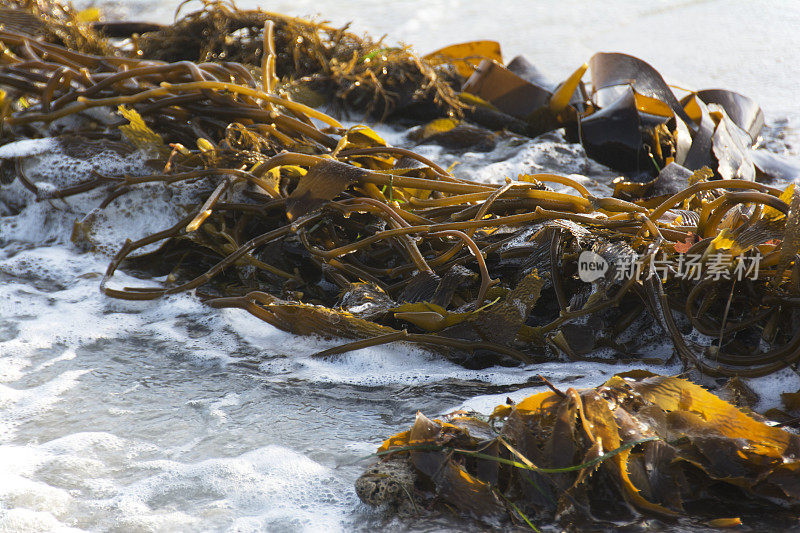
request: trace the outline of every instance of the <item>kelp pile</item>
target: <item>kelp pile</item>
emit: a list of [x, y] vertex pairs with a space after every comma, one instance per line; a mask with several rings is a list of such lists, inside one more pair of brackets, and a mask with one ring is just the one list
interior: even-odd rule
[[152, 59], [174, 62], [185, 60], [197, 62], [236, 62], [248, 65], [260, 65], [264, 52], [264, 26], [270, 23], [275, 71], [288, 81], [282, 88], [299, 101], [313, 105], [332, 102], [341, 110], [359, 110], [385, 119], [395, 113], [427, 115], [432, 112], [451, 113], [462, 107], [449, 82], [454, 80], [447, 70], [422, 60], [406, 48], [392, 47], [366, 37], [361, 37], [341, 28], [274, 13], [240, 10], [223, 2], [206, 2], [202, 10], [187, 15], [171, 25], [144, 34], [135, 42], [142, 56]]
[[800, 506], [800, 436], [761, 422], [687, 380], [639, 371], [617, 375], [596, 388], [560, 391], [554, 387], [513, 404], [499, 405], [488, 419], [459, 411], [437, 421], [418, 414], [412, 428], [385, 441], [377, 453], [383, 458], [367, 470], [356, 483], [357, 493], [367, 504], [387, 506], [404, 513], [424, 513], [427, 509], [448, 510], [471, 515], [496, 526], [500, 520], [536, 529], [536, 523], [556, 523], [575, 531], [587, 528], [619, 527], [646, 515], [668, 522], [689, 514], [712, 527], [731, 527], [770, 511], [786, 520], [782, 527], [796, 527], [796, 513]]
[[[191, 290], [214, 308], [239, 308], [285, 331], [352, 341], [316, 355], [322, 357], [397, 341], [418, 344], [471, 368], [564, 359], [643, 360], [653, 340], [665, 335], [687, 368], [730, 379], [729, 388], [747, 391], [738, 380], [795, 367], [800, 356], [800, 194], [784, 180], [799, 177], [796, 168], [757, 148], [764, 115], [751, 99], [724, 89], [689, 92], [679, 99], [654, 68], [631, 55], [598, 53], [560, 84], [550, 81], [522, 57], [504, 65], [498, 43], [484, 41], [451, 46], [423, 57], [328, 25], [212, 2], [168, 25], [97, 21], [97, 15], [46, 1], [1, 2], [0, 35], [0, 184], [51, 205], [88, 198], [98, 203], [75, 221], [72, 240], [78, 246], [106, 254], [97, 230], [115, 208], [142, 219], [166, 203], [174, 217], [171, 226], [117, 243], [100, 289], [111, 298], [148, 301]], [[729, 509], [798, 508], [798, 436], [763, 423], [688, 381], [641, 372], [616, 376], [596, 389], [545, 392], [497, 409], [489, 420], [459, 412], [439, 421], [419, 415], [412, 429], [388, 440], [378, 453], [385, 457], [357, 482], [362, 500], [410, 512], [444, 507], [490, 520], [506, 518], [518, 523], [607, 524], [642, 513], [668, 519], [685, 512], [708, 518], [712, 527], [737, 523]], [[508, 135], [536, 136], [560, 128], [591, 157], [622, 173], [602, 196], [574, 177], [549, 174], [508, 176], [504, 184], [487, 184], [460, 177], [409, 148], [391, 146], [368, 126], [345, 126], [321, 107], [419, 124], [413, 139], [461, 150], [484, 150]], [[82, 175], [66, 172], [46, 184], [37, 172], [50, 155], [77, 161], [136, 161], [135, 165], [100, 166]], [[787, 413], [772, 413], [788, 425], [796, 423], [797, 397], [786, 394]], [[142, 286], [120, 286], [115, 275], [119, 269], [150, 280]], [[9, 202], [3, 212], [24, 208]]]
[[[103, 198], [92, 213], [76, 222], [73, 241], [87, 248], [99, 248], [92, 236], [96, 215], [146, 187], [159, 187], [175, 197], [183, 217], [152, 235], [120, 243], [100, 288], [115, 299], [150, 300], [192, 289], [213, 307], [239, 307], [286, 331], [354, 340], [319, 356], [398, 341], [417, 343], [471, 367], [566, 358], [590, 359], [600, 348], [617, 359], [639, 359], [654, 330], [664, 330], [684, 363], [714, 376], [760, 376], [795, 364], [800, 355], [800, 267], [797, 263], [800, 197], [792, 188], [757, 182], [751, 147], [764, 121], [753, 101], [729, 91], [699, 91], [679, 101], [657, 72], [643, 61], [621, 54], [598, 54], [561, 84], [552, 84], [522, 58], [502, 67], [497, 44], [482, 42], [449, 47], [423, 58], [314, 23], [209, 3], [167, 27], [99, 23], [93, 26], [118, 38], [96, 40], [114, 52], [101, 56], [70, 40], [13, 23], [0, 29], [2, 143], [29, 138], [50, 138], [61, 151], [136, 155], [142, 160], [137, 172], [123, 175], [92, 174], [70, 182], [42, 187], [25, 174], [35, 156], [2, 159], [3, 182], [16, 181], [39, 201], [63, 200], [90, 192]], [[614, 182], [612, 197], [598, 197], [573, 178], [550, 174], [509, 176], [505, 184], [493, 185], [460, 178], [412, 150], [390, 146], [368, 126], [345, 127], [332, 116], [298, 101], [300, 92], [327, 84], [325, 99], [385, 115], [389, 93], [429, 110], [422, 139], [485, 139], [485, 129], [458, 120], [470, 120], [532, 135], [560, 127], [577, 136], [592, 156], [628, 173]], [[162, 286], [118, 287], [113, 274], [123, 265], [132, 272], [144, 270], [165, 276]], [[59, 22], [76, 35], [94, 31], [66, 7]], [[41, 17], [40, 3], [18, 6], [28, 16]], [[206, 43], [198, 50], [179, 40], [188, 36]], [[360, 84], [369, 87], [369, 97], [346, 91]], [[687, 276], [685, 266], [693, 259], [699, 277]], [[591, 91], [581, 80], [591, 67]], [[599, 267], [589, 278], [581, 267]], [[749, 277], [734, 277], [743, 264]]]
[[0, 0], [0, 23], [4, 29], [36, 37], [45, 41], [72, 49], [95, 54], [112, 55], [117, 53], [116, 48], [90, 26], [90, 22], [99, 16], [99, 10], [93, 8], [78, 13], [70, 4], [40, 0]]

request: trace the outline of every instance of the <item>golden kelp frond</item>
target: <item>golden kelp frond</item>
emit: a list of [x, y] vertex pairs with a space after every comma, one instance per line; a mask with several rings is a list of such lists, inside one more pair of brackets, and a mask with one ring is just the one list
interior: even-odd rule
[[[257, 10], [239, 10], [233, 3], [205, 0], [200, 10], [180, 16], [172, 25], [105, 21], [88, 23], [97, 13], [77, 13], [70, 7], [59, 3], [4, 0], [14, 7], [7, 9], [10, 26], [40, 36], [42, 28], [61, 28], [64, 38], [45, 36], [47, 40], [81, 52], [113, 55], [159, 62], [240, 63], [245, 67], [237, 70], [239, 79], [253, 83], [269, 71], [270, 88], [314, 106], [329, 104], [336, 110], [367, 112], [382, 119], [401, 118], [419, 119], [460, 116], [491, 130], [506, 130], [532, 137], [564, 126], [572, 139], [583, 144], [589, 156], [630, 176], [634, 183], [649, 183], [665, 167], [674, 162], [692, 171], [708, 166], [723, 178], [753, 179], [757, 175], [794, 179], [800, 168], [764, 150], [754, 150], [764, 123], [763, 112], [752, 99], [728, 90], [700, 90], [679, 100], [654, 67], [635, 57], [617, 53], [598, 53], [561, 83], [550, 79], [520, 55], [504, 66], [499, 42], [477, 41], [450, 46], [421, 57], [409, 49], [391, 46], [328, 24]], [[237, 80], [236, 75], [215, 71], [216, 80]], [[591, 74], [592, 86], [588, 91], [582, 80], [588, 69]], [[112, 42], [101, 38], [104, 34], [116, 38]], [[649, 186], [638, 192], [651, 195]]]
[[439, 66], [419, 57], [409, 49], [386, 46], [381, 42], [326, 24], [259, 10], [238, 10], [230, 3], [206, 0], [201, 10], [183, 16], [174, 24], [141, 35], [136, 41], [141, 57], [171, 62], [183, 61], [204, 62], [237, 62], [249, 66], [260, 65], [264, 54], [263, 37], [265, 25], [271, 22], [275, 53], [275, 72], [282, 81], [281, 89], [300, 101], [333, 103], [347, 110], [365, 111], [381, 118], [416, 107], [431, 107], [444, 114], [456, 112], [462, 108], [449, 82], [453, 78], [448, 65]]
[[[789, 517], [800, 505], [800, 436], [766, 425], [689, 381], [642, 372], [617, 375], [595, 389], [551, 390], [496, 409], [491, 426], [476, 416], [453, 415], [433, 421], [419, 413], [411, 429], [386, 440], [377, 452], [381, 459], [356, 482], [357, 493], [366, 503], [395, 506], [409, 499], [417, 509], [454, 510], [488, 521], [504, 518], [521, 525], [555, 521], [573, 527], [597, 527], [612, 511], [618, 520], [627, 513], [623, 501], [639, 512], [666, 520], [684, 516], [697, 523], [731, 520], [731, 505], [746, 523], [753, 513], [771, 512]], [[405, 465], [405, 491], [375, 497], [375, 486], [393, 482], [396, 465]]]
[[35, 36], [52, 43], [83, 52], [104, 55], [115, 54], [115, 48], [100, 34], [93, 29], [92, 24], [100, 13], [95, 7], [82, 11], [77, 11], [70, 3], [57, 0], [0, 0], [0, 25], [6, 30]]
[[[108, 54], [79, 39], [88, 15], [25, 3], [14, 6], [28, 21], [0, 29], [0, 143], [45, 139], [30, 153], [9, 149], [0, 161], [0, 183], [35, 201], [81, 198], [93, 203], [76, 223], [72, 242], [100, 252], [118, 246], [99, 288], [109, 297], [146, 301], [192, 290], [211, 307], [243, 309], [278, 329], [351, 341], [316, 354], [319, 358], [393, 342], [414, 343], [470, 368], [596, 358], [599, 350], [618, 360], [649, 359], [652, 342], [668, 337], [685, 368], [714, 376], [755, 377], [791, 367], [800, 359], [800, 212], [800, 197], [793, 188], [758, 183], [752, 148], [764, 119], [754, 102], [729, 91], [698, 91], [679, 101], [652, 66], [625, 54], [598, 54], [561, 83], [551, 82], [522, 57], [502, 66], [493, 46], [452, 50], [429, 59], [319, 23], [209, 2], [166, 27], [95, 25], [119, 39], [143, 29], [140, 40], [110, 41]], [[797, 436], [766, 425], [687, 381], [640, 373], [615, 377], [596, 389], [545, 392], [495, 410], [491, 423], [461, 414], [439, 422], [420, 415], [411, 430], [387, 440], [380, 452], [391, 457], [359, 482], [358, 492], [368, 503], [393, 503], [407, 510], [431, 503], [481, 517], [509, 516], [528, 525], [539, 519], [594, 525], [642, 513], [667, 519], [688, 511], [713, 524], [735, 524], [733, 517], [701, 511], [707, 502], [763, 510], [776, 502], [794, 509], [800, 496]], [[392, 146], [367, 126], [347, 127], [318, 107], [326, 105], [427, 122], [416, 139], [461, 149], [489, 149], [510, 131], [531, 136], [560, 127], [577, 137], [591, 157], [627, 173], [613, 182], [614, 195], [601, 198], [572, 176], [523, 174], [492, 185], [459, 177], [412, 149]], [[124, 216], [146, 218], [152, 205], [170, 212], [168, 226], [134, 238], [124, 227], [115, 228], [113, 243], [97, 244], [99, 219], [112, 218], [120, 198], [128, 201]], [[53, 155], [91, 166], [85, 175], [42, 180], [34, 170]], [[115, 272], [128, 268], [157, 276], [144, 287], [120, 286]], [[69, 30], [61, 40], [41, 30], [52, 15]], [[125, 167], [104, 164], [112, 157], [136, 162]], [[795, 396], [786, 396], [786, 409], [796, 412]], [[792, 424], [792, 413], [780, 414], [782, 423]], [[592, 89], [581, 81], [590, 68]]]
[[485, 40], [481, 41], [472, 41], [448, 46], [426, 55], [424, 59], [431, 61], [433, 63], [441, 63], [452, 65], [456, 70], [459, 75], [466, 79], [473, 75], [481, 61], [486, 60], [492, 60], [501, 63], [503, 62], [500, 44], [496, 41]]
[[139, 114], [135, 109], [126, 109], [123, 105], [119, 105], [119, 112], [125, 119], [129, 121], [129, 124], [120, 126], [120, 130], [128, 141], [135, 147], [147, 151], [153, 151], [158, 155], [164, 156], [168, 154], [169, 150], [165, 144], [161, 136], [150, 129]]

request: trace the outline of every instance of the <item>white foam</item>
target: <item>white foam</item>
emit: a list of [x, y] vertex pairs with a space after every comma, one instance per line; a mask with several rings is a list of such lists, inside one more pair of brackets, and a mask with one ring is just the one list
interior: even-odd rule
[[759, 401], [755, 408], [757, 412], [764, 412], [772, 408], [785, 409], [780, 400], [780, 394], [800, 392], [800, 376], [790, 368], [787, 368], [766, 376], [747, 380], [748, 385], [759, 395]]
[[[113, 190], [108, 185], [63, 199], [36, 201], [36, 196], [17, 180], [9, 186], [0, 187], [0, 213], [17, 214], [0, 218], [0, 243], [18, 242], [36, 245], [49, 244], [68, 244], [73, 239], [96, 252], [109, 256], [117, 252], [126, 239], [137, 240], [172, 226], [187, 214], [186, 206], [202, 186], [195, 183], [183, 183], [173, 186], [158, 184], [140, 184], [102, 209], [98, 208]], [[51, 139], [44, 141], [21, 141], [0, 147], [15, 156], [23, 157], [23, 166], [27, 177], [46, 199], [46, 193], [88, 181], [94, 173], [107, 177], [138, 176], [153, 173], [141, 165], [145, 155], [139, 151], [125, 155], [109, 150], [80, 156], [68, 155], [58, 141]], [[155, 243], [134, 252], [134, 256], [157, 249], [162, 243]]]
[[22, 157], [27, 157], [47, 152], [58, 149], [58, 143], [52, 138], [44, 138], [42, 139], [25, 139], [5, 144], [0, 147], [0, 159]]
[[70, 533], [84, 531], [82, 530], [66, 526], [55, 518], [51, 513], [44, 511], [39, 512], [24, 508], [16, 508], [12, 509], [0, 509], [0, 530], [5, 531], [19, 533]]
[[212, 459], [195, 463], [182, 463], [175, 461], [156, 461], [138, 465], [152, 469], [153, 474], [127, 487], [108, 503], [126, 512], [125, 524], [130, 525], [151, 521], [154, 516], [159, 516], [166, 502], [175, 501], [174, 493], [190, 491], [190, 499], [199, 499], [205, 502], [190, 514], [182, 509], [170, 509], [173, 520], [177, 515], [188, 527], [194, 519], [235, 515], [230, 528], [236, 531], [240, 527], [264, 530], [276, 525], [293, 526], [300, 530], [317, 531], [332, 531], [341, 529], [341, 514], [335, 506], [352, 502], [353, 494], [336, 480], [329, 469], [285, 447], [271, 445], [254, 450], [237, 457]]

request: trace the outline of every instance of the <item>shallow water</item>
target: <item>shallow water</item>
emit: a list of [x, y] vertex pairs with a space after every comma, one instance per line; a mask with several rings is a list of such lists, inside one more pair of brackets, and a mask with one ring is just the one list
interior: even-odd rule
[[[0, 531], [214, 531], [459, 530], [475, 526], [445, 519], [431, 524], [389, 522], [357, 501], [352, 485], [381, 439], [408, 427], [417, 409], [434, 416], [462, 407], [486, 412], [509, 396], [517, 400], [538, 390], [532, 383], [540, 373], [560, 386], [595, 386], [614, 373], [643, 365], [553, 363], [522, 368], [463, 369], [435, 355], [405, 345], [358, 351], [324, 362], [309, 356], [337, 342], [286, 335], [239, 310], [210, 310], [189, 294], [152, 302], [123, 302], [103, 297], [97, 288], [109, 258], [82, 252], [69, 242], [73, 221], [94, 205], [88, 195], [65, 204], [28, 204], [24, 194], [4, 189], [0, 201], [27, 205], [20, 214], [0, 218]], [[389, 32], [425, 50], [475, 37], [501, 38], [508, 54], [523, 52], [558, 78], [600, 48], [640, 54], [668, 76], [678, 76], [697, 87], [720, 86], [740, 91], [765, 103], [770, 147], [794, 157], [798, 153], [796, 89], [800, 48], [796, 45], [797, 7], [753, 2], [730, 2], [721, 16], [719, 2], [651, 3], [650, 8], [612, 0], [599, 9], [583, 2], [527, 3], [525, 9], [494, 1], [489, 14], [477, 3], [443, 1], [394, 3], [410, 17], [393, 17], [369, 2], [341, 3], [300, 1], [272, 3], [269, 9], [302, 15], [319, 11], [338, 24], [354, 18], [357, 31]], [[554, 135], [520, 143], [503, 143], [492, 154], [447, 154], [437, 147], [419, 147], [419, 151], [443, 164], [459, 161], [458, 174], [496, 182], [521, 172], [542, 171], [586, 175], [586, 184], [600, 191], [614, 174], [584, 157], [581, 149]], [[134, 205], [118, 205], [112, 214], [132, 235], [166, 227], [173, 213], [155, 208], [144, 221]], [[778, 393], [798, 389], [797, 379], [785, 373], [755, 382], [765, 408], [775, 403]], [[129, 2], [113, 9], [160, 21], [166, 11], [161, 3]], [[383, 126], [379, 132], [393, 143], [402, 144], [404, 132]], [[141, 198], [153, 207], [170, 203], [153, 190]], [[640, 25], [667, 27], [658, 40]], [[650, 355], [666, 356], [671, 347], [656, 345]], [[98, 233], [110, 245], [124, 236]], [[729, 43], [725, 36], [736, 31], [744, 39]], [[42, 178], [59, 179], [44, 167]], [[115, 283], [135, 281], [121, 273]], [[676, 372], [677, 367], [656, 368], [662, 373]], [[118, 160], [119, 169], [133, 163]]]

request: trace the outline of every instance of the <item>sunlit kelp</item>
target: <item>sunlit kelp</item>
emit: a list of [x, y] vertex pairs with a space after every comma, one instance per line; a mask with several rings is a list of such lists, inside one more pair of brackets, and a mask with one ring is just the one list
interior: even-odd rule
[[96, 7], [80, 12], [74, 9], [71, 4], [55, 2], [48, 0], [1, 0], [0, 5], [0, 23], [5, 29], [25, 33], [55, 44], [86, 52], [102, 54], [114, 54], [117, 50], [102, 35], [93, 30], [90, 24], [98, 18], [100, 13]]
[[[112, 55], [100, 56], [24, 33], [25, 28], [0, 29], [3, 142], [47, 136], [64, 152], [109, 150], [113, 154], [138, 154], [143, 163], [137, 171], [114, 176], [96, 172], [44, 188], [27, 174], [38, 155], [2, 158], [3, 182], [14, 181], [41, 201], [62, 200], [91, 192], [100, 196], [96, 208], [76, 222], [72, 240], [78, 245], [103, 251], [96, 237], [102, 214], [143, 189], [171, 197], [172, 224], [151, 235], [119, 243], [101, 287], [108, 296], [144, 301], [195, 289], [211, 306], [241, 308], [278, 327], [297, 333], [349, 339], [353, 342], [320, 353], [324, 356], [395, 341], [420, 343], [468, 366], [594, 357], [600, 347], [617, 359], [636, 359], [658, 331], [666, 332], [683, 362], [710, 375], [759, 376], [793, 365], [800, 356], [797, 250], [799, 197], [793, 187], [759, 184], [747, 170], [746, 155], [764, 119], [750, 100], [725, 91], [701, 91], [680, 102], [650, 65], [621, 54], [597, 54], [589, 63], [594, 90], [583, 88], [584, 65], [561, 84], [551, 83], [521, 58], [500, 66], [499, 49], [491, 44], [456, 46], [420, 59], [407, 50], [384, 51], [378, 44], [320, 25], [209, 2], [199, 11], [117, 47]], [[642, 164], [614, 183], [614, 197], [596, 197], [573, 178], [548, 174], [510, 176], [504, 185], [465, 181], [411, 150], [391, 146], [365, 125], [346, 128], [332, 116], [296, 100], [299, 88], [333, 84], [318, 94], [353, 109], [386, 111], [386, 100], [341, 98], [349, 80], [330, 70], [346, 56], [353, 59], [352, 72], [402, 96], [401, 101], [433, 102], [426, 118], [449, 113], [531, 135], [557, 127], [574, 129], [591, 154], [590, 142], [608, 156], [604, 138]], [[165, 62], [143, 43], [162, 36], [164, 53], [179, 50], [179, 37], [202, 35], [205, 27], [234, 33], [179, 61]], [[165, 275], [164, 283], [141, 287], [117, 286], [113, 275], [122, 267]], [[441, 116], [421, 139], [450, 134], [470, 124]], [[603, 106], [599, 93], [623, 84], [622, 96]], [[289, 47], [299, 37], [320, 43]], [[381, 61], [395, 62], [401, 70], [383, 69]], [[147, 195], [142, 196], [141, 217], [147, 217]], [[494, 133], [471, 137], [488, 143]], [[600, 268], [582, 273], [583, 264]], [[77, 31], [90, 31], [76, 19]]]
[[387, 439], [378, 450], [379, 461], [367, 469], [355, 485], [360, 498], [368, 504], [386, 506], [405, 513], [450, 510], [488, 521], [503, 519], [535, 528], [535, 523], [555, 522], [576, 528], [617, 524], [644, 514], [668, 521], [686, 515], [718, 525], [739, 523], [740, 516], [771, 511], [788, 515], [800, 505], [800, 438], [794, 434], [762, 423], [689, 381], [639, 371], [616, 376], [597, 388], [561, 391], [555, 388], [526, 398], [518, 403], [498, 406], [489, 418], [457, 411], [441, 420], [430, 420], [420, 413], [410, 430]]
[[365, 111], [384, 118], [394, 113], [414, 114], [417, 107], [429, 114], [432, 108], [442, 113], [451, 113], [461, 107], [449, 82], [453, 77], [448, 70], [421, 59], [407, 49], [390, 46], [330, 25], [257, 10], [239, 10], [232, 3], [207, 1], [202, 9], [187, 14], [171, 25], [143, 33], [134, 43], [142, 57], [172, 62], [185, 60], [197, 62], [235, 62], [250, 66], [259, 65], [264, 54], [264, 28], [269, 22], [274, 46], [274, 69], [281, 77], [291, 81], [283, 87], [296, 99], [317, 105], [331, 101], [346, 109]]

